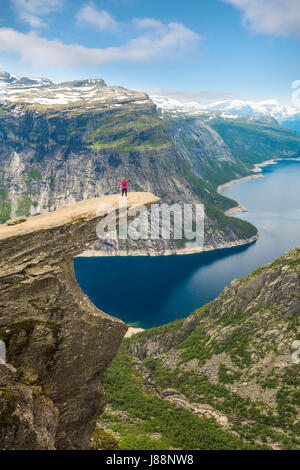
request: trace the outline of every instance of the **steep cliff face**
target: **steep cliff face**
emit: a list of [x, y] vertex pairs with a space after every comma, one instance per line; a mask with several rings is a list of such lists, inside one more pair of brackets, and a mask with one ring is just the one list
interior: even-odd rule
[[210, 125], [210, 121], [207, 117], [200, 114], [199, 117], [183, 117], [178, 121], [177, 125], [173, 125], [172, 133], [174, 144], [178, 152], [186, 159], [197, 174], [213, 185], [217, 185], [243, 176], [251, 174], [252, 167], [251, 163], [247, 166], [244, 162], [239, 159], [239, 155], [233, 155], [231, 147], [226, 144], [220, 135]]
[[[206, 235], [205, 244], [214, 248], [224, 246], [229, 243], [242, 241], [255, 236], [257, 230], [247, 222], [225, 217], [224, 212], [237, 203], [218, 194], [214, 185], [202, 178], [201, 172], [209, 159], [210, 168], [228, 159], [234, 167], [234, 158], [217, 133], [199, 122], [194, 124], [198, 131], [198, 149], [203, 148], [192, 156], [194, 149], [188, 151], [188, 143], [177, 145], [174, 141], [174, 130], [180, 123], [162, 115], [146, 94], [132, 91], [119, 87], [108, 87], [100, 80], [94, 80], [46, 86], [21, 93], [8, 93], [0, 110], [0, 222], [15, 216], [34, 214], [56, 209], [83, 199], [119, 192], [120, 187], [116, 177], [132, 177], [129, 189], [153, 191], [165, 203], [203, 203], [207, 206]], [[161, 240], [153, 249], [158, 253], [179, 249], [175, 243]], [[130, 246], [114, 248], [128, 252], [143, 250], [147, 252], [152, 248], [132, 242]]]
[[[272, 159], [299, 156], [300, 150], [300, 136], [297, 128], [283, 119], [283, 115], [290, 114], [288, 110], [273, 103], [269, 106], [266, 102], [261, 103], [247, 102], [221, 102], [210, 105], [202, 106], [198, 103], [180, 103], [174, 100], [160, 96], [150, 96], [166, 118], [169, 115], [172, 121], [178, 121], [179, 126], [175, 127], [175, 139], [176, 143], [190, 150], [192, 156], [196, 157], [203, 178], [215, 184], [222, 184], [237, 177], [251, 174], [254, 164]], [[294, 110], [290, 109], [291, 114], [299, 114], [295, 107]], [[216, 145], [218, 139], [220, 145]], [[210, 133], [212, 138], [208, 138]]]
[[[299, 390], [299, 343], [293, 344], [300, 339], [300, 248], [296, 248], [273, 262], [258, 269], [245, 278], [233, 281], [216, 299], [184, 319], [139, 333], [124, 341], [118, 354], [105, 376], [105, 386], [110, 407], [103, 417], [102, 425], [106, 430], [115, 433], [117, 428], [113, 421], [119, 417], [119, 442], [122, 448], [128, 448], [127, 435], [143, 437], [149, 448], [158, 448], [161, 442], [171, 447], [196, 448], [243, 448], [247, 446], [266, 447], [276, 449], [299, 449], [299, 415], [300, 411]], [[133, 405], [130, 400], [132, 388], [128, 390], [128, 377], [134, 377], [135, 395], [144, 396], [147, 404], [137, 399]], [[175, 433], [163, 423], [166, 419], [177, 427]], [[216, 428], [213, 432], [205, 418], [213, 418]], [[126, 413], [126, 436], [121, 426], [124, 420], [122, 413]], [[151, 434], [160, 433], [159, 442], [151, 440]], [[152, 421], [150, 416], [155, 416], [156, 420]], [[221, 429], [228, 434], [223, 436]]]
[[209, 124], [222, 138], [231, 150], [233, 155], [238, 161], [242, 161], [246, 166], [251, 167], [256, 163], [272, 159], [288, 157], [298, 157], [300, 153], [300, 135], [295, 131], [281, 127], [273, 118], [267, 118], [239, 117], [239, 119], [223, 119], [216, 115], [214, 118], [209, 120]]
[[[51, 88], [45, 88], [18, 95], [16, 102], [7, 100], [7, 105], [2, 107], [0, 127], [0, 143], [2, 186], [6, 191], [11, 205], [11, 216], [34, 214], [56, 209], [89, 198], [112, 193], [111, 188], [118, 188], [118, 184], [115, 180], [116, 170], [123, 162], [117, 148], [129, 144], [130, 130], [138, 116], [146, 118], [149, 110], [149, 122], [153, 105], [146, 95], [117, 88], [110, 88], [100, 85], [76, 87], [73, 83]], [[136, 161], [133, 156], [131, 164], [143, 165], [143, 161]], [[123, 160], [129, 164], [127, 155]]]
[[[118, 196], [89, 200], [46, 214], [34, 217], [14, 226], [1, 225], [0, 230], [0, 339], [5, 342], [7, 364], [0, 364], [0, 449], [87, 449], [99, 413], [104, 409], [105, 399], [102, 387], [102, 375], [116, 352], [127, 329], [125, 324], [97, 309], [82, 292], [76, 281], [73, 266], [73, 258], [96, 239], [96, 226], [100, 219], [96, 214], [97, 208], [104, 203], [117, 204]], [[158, 199], [150, 193], [131, 193], [128, 199], [128, 206], [155, 203]]]
[[[34, 81], [20, 77], [15, 79], [8, 76], [0, 110], [0, 224], [11, 217], [38, 214], [86, 199], [118, 192], [120, 187], [116, 177], [132, 177], [130, 189], [136, 191], [144, 190], [154, 192], [166, 203], [204, 203], [206, 211], [205, 244], [206, 249], [216, 249], [248, 243], [257, 237], [257, 229], [245, 221], [226, 216], [231, 208], [237, 207], [238, 203], [218, 194], [217, 185], [249, 174], [254, 163], [278, 156], [295, 156], [300, 149], [300, 140], [296, 133], [280, 128], [275, 121], [250, 120], [246, 117], [226, 118], [216, 112], [212, 115], [207, 112], [177, 114], [160, 111], [145, 93], [137, 92], [118, 87], [108, 87], [102, 79], [72, 81], [55, 85], [44, 79]], [[98, 244], [92, 254], [161, 254], [182, 252], [186, 247], [186, 241], [175, 242], [160, 239], [157, 243]]]

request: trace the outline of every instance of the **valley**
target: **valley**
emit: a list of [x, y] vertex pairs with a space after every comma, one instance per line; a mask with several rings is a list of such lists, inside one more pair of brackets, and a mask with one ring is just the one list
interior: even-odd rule
[[[264, 166], [262, 172], [256, 173], [260, 178], [243, 179], [239, 183], [223, 187], [222, 193], [232, 199], [240, 201], [247, 211], [236, 213], [236, 217], [248, 221], [259, 229], [259, 238], [252, 244], [177, 256], [140, 256], [103, 256], [79, 257], [75, 259], [75, 270], [78, 281], [82, 289], [92, 300], [97, 307], [135, 327], [151, 328], [188, 315], [195, 309], [214, 299], [232, 280], [245, 276], [258, 267], [273, 260], [299, 244], [300, 222], [299, 194], [300, 162], [287, 160]], [[110, 285], [118, 285], [119, 296], [110, 295]], [[87, 250], [84, 254], [98, 255], [97, 250]]]
[[95, 433], [100, 444], [106, 443], [103, 448], [140, 449], [299, 449], [299, 365], [292, 363], [292, 343], [299, 338], [299, 248], [295, 248], [271, 263], [257, 269], [247, 276], [230, 283], [215, 300], [196, 310], [186, 318], [142, 332], [124, 340], [116, 357], [105, 374], [104, 384], [109, 406], [99, 420]]
[[[4, 449], [97, 449], [101, 450], [178, 449], [299, 449], [299, 366], [292, 362], [292, 344], [299, 339], [299, 291], [298, 204], [296, 160], [300, 153], [300, 134], [284, 127], [270, 114], [235, 114], [233, 109], [169, 109], [142, 92], [131, 91], [119, 86], [107, 86], [102, 78], [55, 83], [47, 79], [33, 79], [5, 73], [0, 73], [0, 178], [1, 298], [0, 337], [7, 347], [7, 364], [0, 364], [0, 443]], [[205, 207], [205, 253], [176, 257], [158, 255], [186, 253], [186, 240], [156, 240], [154, 244], [142, 241], [96, 242], [97, 206], [105, 197], [117, 204], [120, 178], [132, 178], [129, 195], [130, 205], [157, 203], [203, 203]], [[273, 167], [264, 167], [265, 178], [254, 178], [258, 164], [279, 159], [280, 178]], [[126, 323], [149, 328], [121, 341], [129, 327]], [[105, 291], [128, 308], [124, 315], [115, 304], [106, 304]], [[108, 263], [120, 277], [113, 282], [109, 276]], [[223, 187], [230, 181], [249, 177], [237, 185]], [[140, 276], [138, 262], [149, 277]], [[98, 299], [90, 292], [94, 280]], [[187, 289], [182, 274], [190, 281], [190, 293]], [[79, 264], [87, 266], [80, 279]], [[243, 205], [250, 211], [236, 214]], [[265, 182], [269, 198], [261, 191]], [[239, 186], [250, 188], [239, 195]], [[174, 291], [168, 300], [170, 284]], [[112, 296], [112, 284], [117, 294]]]
[[[117, 177], [132, 177], [131, 190], [153, 191], [164, 203], [204, 203], [206, 214], [205, 230], [206, 236], [205, 245], [211, 249], [247, 244], [257, 238], [257, 228], [245, 221], [226, 216], [225, 211], [238, 206], [238, 202], [217, 193], [217, 186], [230, 180], [251, 174], [253, 165], [269, 159], [297, 156], [300, 150], [300, 137], [296, 132], [281, 128], [274, 120], [263, 117], [252, 120], [244, 116], [237, 119], [223, 119], [221, 115], [214, 117], [205, 113], [179, 115], [162, 110], [144, 93], [127, 90], [121, 87], [108, 87], [102, 79], [76, 81], [55, 84], [45, 79], [37, 79], [33, 84], [31, 79], [2, 75], [2, 102], [0, 112], [0, 218], [1, 223], [15, 216], [28, 216], [53, 210], [85, 199], [119, 192]], [[101, 254], [163, 254], [180, 252], [185, 249], [185, 242], [160, 239], [153, 245], [132, 241], [109, 244], [98, 242], [94, 248]]]

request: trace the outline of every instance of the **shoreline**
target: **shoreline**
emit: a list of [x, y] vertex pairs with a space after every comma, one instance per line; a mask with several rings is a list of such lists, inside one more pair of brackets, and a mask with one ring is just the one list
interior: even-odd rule
[[[200, 253], [228, 248], [228, 249], [253, 243], [259, 238], [259, 233], [248, 239], [240, 240], [215, 246], [209, 245], [197, 250], [189, 249], [183, 249], [174, 251], [168, 250], [163, 253], [150, 253], [145, 251], [133, 252], [129, 254], [126, 252], [118, 252], [118, 254], [114, 255], [107, 253], [100, 252], [96, 250], [88, 250], [83, 253], [86, 253], [79, 256], [80, 257], [99, 257], [103, 256], [107, 257], [112, 256], [157, 256], [180, 255], [193, 254]], [[300, 162], [300, 157], [296, 158], [282, 158], [266, 161], [255, 165], [252, 171], [259, 174], [250, 175], [234, 180], [232, 180], [222, 185], [218, 186], [217, 191], [221, 194], [222, 189], [238, 183], [244, 181], [255, 178], [264, 177], [261, 173], [263, 167], [273, 164], [277, 164], [278, 161], [290, 160]], [[247, 208], [240, 204], [238, 206], [228, 209], [224, 214], [228, 216], [241, 212], [247, 212]], [[145, 330], [144, 328], [138, 328], [129, 326], [124, 338], [129, 338]]]
[[259, 237], [259, 232], [251, 237], [247, 239], [241, 239], [230, 242], [225, 243], [216, 245], [217, 246], [209, 245], [198, 248], [189, 248], [174, 250], [167, 250], [163, 252], [148, 252], [143, 250], [127, 252], [128, 251], [119, 251], [114, 254], [106, 252], [99, 250], [87, 250], [80, 255], [76, 258], [86, 258], [109, 257], [116, 256], [120, 257], [133, 256], [145, 256], [149, 257], [166, 256], [185, 255], [201, 253], [212, 251], [215, 251], [223, 249], [228, 249], [251, 244], [256, 241]]
[[[217, 187], [217, 191], [219, 194], [223, 194], [222, 193], [223, 188], [232, 186], [232, 185], [245, 181], [256, 178], [261, 178], [265, 177], [261, 174], [263, 170], [261, 169], [269, 165], [275, 165], [280, 161], [299, 161], [300, 163], [300, 157], [290, 157], [282, 158], [278, 157], [280, 158], [270, 159], [272, 160], [267, 160], [263, 162], [255, 164], [252, 170], [251, 171], [256, 174], [251, 174], [243, 177], [231, 180]], [[231, 209], [237, 209], [238, 205], [237, 207], [231, 208], [227, 211], [225, 212], [231, 211]]]
[[136, 334], [146, 330], [143, 328], [137, 328], [129, 326], [127, 331], [124, 337], [125, 338], [129, 338]]
[[[251, 174], [237, 179], [231, 180], [217, 187], [217, 192], [222, 195], [222, 190], [225, 188], [241, 182], [257, 178], [264, 178], [264, 175], [261, 174], [263, 170], [261, 169], [269, 165], [276, 165], [280, 161], [300, 161], [300, 157], [287, 157], [285, 158], [278, 158], [265, 161], [260, 163], [255, 164], [251, 171], [255, 174]], [[236, 206], [231, 208], [223, 213], [227, 216], [231, 216], [238, 213], [242, 212], [246, 212], [249, 210], [241, 204], [239, 204]]]
[[225, 215], [227, 216], [231, 216], [237, 213], [244, 212], [248, 212], [247, 208], [241, 204], [238, 204], [238, 206], [233, 207], [224, 212]]
[[[107, 257], [118, 256], [122, 257], [129, 256], [148, 256], [153, 257], [160, 256], [185, 255], [201, 253], [223, 249], [230, 248], [247, 245], [257, 241], [260, 235], [259, 232], [255, 235], [247, 239], [241, 239], [230, 242], [219, 244], [215, 246], [209, 245], [196, 249], [189, 249], [189, 248], [174, 250], [166, 250], [162, 252], [149, 252], [144, 250], [127, 252], [128, 251], [115, 251], [114, 253], [100, 250], [86, 250], [77, 257], [80, 258], [86, 258]], [[223, 188], [231, 186], [240, 182], [256, 178], [261, 178], [265, 177], [261, 173], [263, 168], [269, 165], [276, 165], [278, 161], [300, 161], [300, 157], [293, 157], [279, 158], [281, 157], [273, 159], [267, 160], [263, 162], [255, 164], [251, 171], [254, 173], [249, 175], [229, 181], [217, 187], [217, 191], [220, 195], [223, 189]], [[248, 211], [246, 207], [239, 203], [237, 206], [231, 208], [223, 213], [227, 216], [232, 216], [238, 213]]]

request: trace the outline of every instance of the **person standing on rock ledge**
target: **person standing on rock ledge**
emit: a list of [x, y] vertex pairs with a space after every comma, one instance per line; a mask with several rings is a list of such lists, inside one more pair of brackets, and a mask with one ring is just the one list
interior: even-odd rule
[[129, 182], [131, 179], [130, 177], [128, 180], [124, 179], [123, 181], [117, 178], [117, 182], [118, 180], [122, 185], [122, 198], [125, 193], [126, 198], [127, 196], [127, 186]]

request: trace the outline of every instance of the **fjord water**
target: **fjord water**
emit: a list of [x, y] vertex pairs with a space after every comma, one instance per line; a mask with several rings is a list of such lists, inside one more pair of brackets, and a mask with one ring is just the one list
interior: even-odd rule
[[235, 200], [247, 207], [248, 212], [236, 215], [252, 223], [259, 229], [260, 237], [258, 241], [249, 246], [191, 255], [155, 257], [112, 257], [80, 258], [74, 259], [76, 276], [81, 287], [96, 306], [111, 315], [115, 316], [132, 325], [145, 328], [160, 325], [185, 316], [215, 298], [233, 279], [245, 276], [259, 266], [271, 261], [290, 249], [300, 244], [300, 163], [295, 161], [281, 161], [276, 164], [265, 167], [262, 174], [264, 178], [252, 179], [224, 188], [222, 194]]

